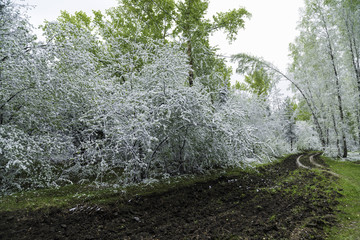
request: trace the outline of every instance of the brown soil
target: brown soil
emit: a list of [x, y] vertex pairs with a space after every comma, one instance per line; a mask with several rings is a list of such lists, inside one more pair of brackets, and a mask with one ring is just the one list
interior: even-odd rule
[[324, 177], [308, 170], [301, 170], [295, 174], [297, 154], [287, 158], [282, 162], [259, 168], [252, 173], [247, 172], [231, 177], [219, 177], [218, 179], [172, 190], [166, 192], [131, 198], [103, 206], [93, 206], [81, 205], [71, 209], [61, 209], [55, 208], [32, 211], [0, 212], [0, 239], [324, 239], [323, 229], [334, 222], [334, 210], [336, 192], [327, 185]]

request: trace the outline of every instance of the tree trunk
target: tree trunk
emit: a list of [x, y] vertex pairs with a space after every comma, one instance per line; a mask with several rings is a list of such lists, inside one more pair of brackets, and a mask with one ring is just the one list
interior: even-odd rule
[[339, 137], [337, 126], [334, 113], [332, 113], [333, 124], [336, 138], [336, 142], [337, 150], [338, 154], [337, 152], [337, 157], [341, 157], [341, 151]]
[[193, 85], [194, 74], [193, 71], [193, 63], [192, 50], [192, 46], [190, 38], [187, 42], [187, 54], [189, 58], [189, 63], [190, 67], [188, 79], [189, 85], [191, 88]]
[[[345, 23], [348, 36], [349, 46], [350, 53], [353, 67], [357, 83], [358, 93], [358, 108], [360, 107], [360, 58], [354, 33], [353, 25], [351, 22], [350, 18], [349, 13], [346, 13], [344, 17], [345, 17]], [[360, 150], [360, 111], [358, 110], [357, 112], [358, 132], [358, 146]]]
[[[360, 110], [357, 111], [357, 115], [358, 129], [358, 147], [360, 150]], [[360, 108], [360, 104], [359, 102], [358, 109]]]
[[325, 30], [329, 51], [328, 53], [330, 57], [333, 69], [335, 80], [336, 89], [338, 104], [339, 111], [341, 123], [340, 129], [341, 129], [342, 138], [343, 144], [343, 157], [346, 158], [348, 153], [347, 145], [347, 141], [344, 128], [345, 124], [343, 107], [341, 93], [341, 89], [339, 77], [335, 61], [334, 53], [331, 41], [330, 35], [328, 30], [327, 23], [320, 9], [320, 14], [323, 25], [324, 30]]
[[337, 93], [338, 106], [340, 115], [341, 123], [341, 124], [340, 128], [342, 133], [343, 149], [343, 157], [346, 158], [348, 153], [347, 145], [347, 141], [344, 128], [345, 124], [343, 107], [341, 93], [340, 89], [341, 90], [338, 73], [337, 70], [335, 63], [335, 61], [332, 48], [330, 42], [329, 43], [329, 52], [331, 59], [333, 67], [335, 77], [335, 81]]

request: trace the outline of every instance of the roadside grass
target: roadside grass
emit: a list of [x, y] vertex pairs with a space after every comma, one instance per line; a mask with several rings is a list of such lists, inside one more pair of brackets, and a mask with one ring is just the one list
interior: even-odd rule
[[[66, 208], [71, 208], [77, 205], [104, 205], [114, 203], [120, 203], [137, 196], [145, 196], [154, 193], [161, 193], [214, 180], [222, 176], [227, 177], [234, 177], [239, 176], [245, 172], [257, 172], [256, 167], [268, 165], [272, 163], [264, 163], [266, 164], [251, 165], [245, 169], [240, 167], [223, 169], [212, 170], [202, 175], [187, 175], [158, 180], [151, 183], [146, 183], [137, 184], [121, 187], [103, 187], [92, 184], [75, 184], [63, 186], [56, 188], [50, 188], [19, 192], [10, 195], [0, 196], [0, 212], [6, 211], [27, 210], [34, 210], [51, 207]], [[282, 157], [271, 162], [282, 162], [287, 157]]]
[[245, 169], [237, 168], [233, 168], [225, 170], [215, 170], [203, 175], [189, 175], [159, 180], [151, 183], [143, 183], [113, 188], [115, 187], [106, 187], [96, 186], [93, 184], [78, 184], [68, 185], [56, 188], [50, 188], [19, 192], [10, 195], [0, 196], [0, 212], [6, 211], [27, 210], [35, 210], [44, 208], [55, 207], [62, 208], [73, 207], [77, 205], [104, 205], [114, 203], [120, 203], [137, 196], [145, 196], [154, 193], [160, 193], [177, 189], [217, 179], [221, 176], [237, 175], [242, 173]]
[[101, 196], [102, 198], [111, 199], [116, 196], [116, 190], [108, 188], [104, 189], [97, 189], [89, 185], [79, 185], [76, 184], [72, 185], [63, 186], [58, 188], [53, 188], [41, 189], [16, 193], [9, 195], [0, 197], [0, 212], [6, 211], [27, 210], [36, 210], [41, 208], [56, 207], [62, 208], [63, 207], [69, 207], [78, 204], [84, 204], [92, 201], [96, 201]]
[[337, 209], [340, 211], [337, 214], [338, 224], [331, 228], [327, 230], [329, 238], [329, 240], [336, 240], [340, 239], [345, 240], [360, 240], [360, 164], [352, 162], [346, 161], [339, 161], [330, 159], [324, 157], [325, 162], [329, 165], [332, 171], [340, 175], [340, 179], [335, 183], [338, 189], [343, 196], [338, 198], [339, 204]]

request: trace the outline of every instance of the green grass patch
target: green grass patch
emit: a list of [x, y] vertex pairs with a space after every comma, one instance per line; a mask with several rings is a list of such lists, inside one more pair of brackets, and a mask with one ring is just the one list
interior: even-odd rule
[[[137, 184], [124, 187], [113, 188], [111, 187], [98, 187], [93, 184], [81, 184], [68, 185], [56, 188], [41, 189], [16, 193], [10, 195], [0, 196], [0, 211], [31, 210], [52, 207], [64, 208], [68, 207], [71, 208], [77, 205], [93, 204], [100, 205], [115, 203], [120, 203], [137, 195], [144, 196], [149, 194], [158, 193], [158, 194], [175, 189], [192, 186], [192, 185], [217, 179], [221, 176], [228, 177], [233, 177], [240, 176], [245, 173], [257, 173], [255, 166], [244, 168], [233, 168], [213, 170], [203, 175], [187, 175], [179, 177], [172, 177], [167, 179], [163, 179], [150, 184]], [[265, 167], [286, 158], [281, 158], [270, 163], [262, 164], [257, 165]]]
[[37, 190], [21, 192], [6, 196], [0, 197], [0, 211], [29, 210], [34, 210], [42, 208], [53, 207], [66, 207], [78, 204], [82, 204], [93, 201], [95, 202], [102, 198], [111, 199], [117, 195], [117, 190], [108, 188], [106, 189], [97, 189], [89, 185], [68, 185], [63, 187], [55, 188], [41, 189]]
[[258, 171], [259, 168], [266, 168], [275, 163], [282, 162], [287, 156], [263, 164], [258, 164], [257, 167], [253, 166], [245, 168], [233, 168], [213, 170], [204, 175], [192, 175], [163, 179], [150, 184], [139, 184], [123, 187], [114, 188], [112, 187], [98, 187], [93, 184], [81, 184], [68, 185], [57, 188], [40, 189], [31, 191], [26, 191], [15, 193], [10, 195], [0, 196], [0, 212], [4, 211], [27, 210], [34, 210], [51, 207], [66, 208], [71, 208], [77, 205], [104, 205], [114, 203], [120, 203], [136, 196], [144, 196], [155, 193], [160, 194], [164, 192], [174, 190], [218, 179], [221, 175], [228, 178], [241, 176], [246, 173], [255, 174], [263, 174]]
[[329, 240], [347, 239], [348, 240], [356, 240], [360, 239], [360, 165], [352, 162], [344, 161], [338, 161], [327, 158], [323, 158], [330, 167], [332, 171], [340, 175], [340, 180], [336, 183], [338, 188], [343, 196], [337, 199], [340, 203], [338, 207], [339, 212], [337, 214], [338, 221], [339, 221], [337, 225], [330, 229], [328, 229]]
[[92, 184], [85, 184], [81, 185], [77, 184], [64, 186], [56, 188], [41, 189], [16, 193], [10, 195], [0, 196], [0, 211], [30, 210], [34, 210], [51, 207], [65, 208], [66, 207], [73, 207], [77, 205], [104, 205], [114, 203], [120, 203], [139, 195], [144, 196], [155, 193], [159, 194], [168, 191], [190, 186], [199, 183], [206, 182], [217, 179], [221, 176], [235, 176], [244, 172], [244, 170], [240, 168], [232, 168], [225, 170], [215, 170], [203, 175], [191, 175], [178, 177], [174, 177], [157, 181], [150, 184], [136, 184], [123, 187], [119, 187], [115, 188], [111, 187], [99, 187]]
[[221, 176], [228, 177], [235, 177], [240, 176], [245, 173], [257, 173], [256, 167], [265, 167], [274, 163], [283, 161], [287, 156], [266, 163], [253, 166], [249, 166], [244, 169], [240, 167], [224, 169], [212, 170], [205, 174], [201, 175], [188, 175], [160, 180], [150, 184], [137, 184], [129, 186], [113, 188], [114, 187], [99, 187], [94, 184], [76, 184], [63, 186], [56, 188], [51, 188], [20, 192], [9, 195], [0, 196], [0, 211], [31, 210], [35, 210], [43, 208], [54, 207], [62, 208], [85, 204], [89, 205], [94, 204], [99, 205], [103, 204], [120, 203], [135, 196], [139, 195], [143, 196], [154, 193], [162, 193], [174, 189], [191, 186], [192, 185], [217, 179]]
[[203, 175], [185, 175], [178, 177], [173, 177], [166, 179], [158, 180], [150, 184], [136, 184], [124, 187], [99, 187], [94, 184], [76, 184], [63, 186], [56, 188], [51, 188], [20, 192], [9, 195], [0, 196], [0, 211], [30, 210], [34, 210], [51, 207], [65, 208], [67, 207], [71, 208], [77, 205], [95, 205], [104, 205], [114, 203], [120, 203], [136, 196], [144, 196], [155, 193], [160, 194], [164, 192], [191, 186], [197, 184], [206, 182], [217, 179], [221, 176], [228, 177], [236, 177], [241, 176], [245, 173], [258, 174], [257, 168], [261, 167], [265, 168], [277, 162], [283, 161], [287, 156], [266, 163], [253, 166], [249, 166], [245, 168], [238, 167], [223, 169], [212, 170]]

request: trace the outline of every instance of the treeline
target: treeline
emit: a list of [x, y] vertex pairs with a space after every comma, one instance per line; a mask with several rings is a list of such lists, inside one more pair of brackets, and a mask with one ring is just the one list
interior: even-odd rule
[[[27, 19], [22, 17], [22, 7], [9, 0], [0, 0], [0, 177], [2, 194], [27, 189], [77, 183], [93, 183], [98, 185], [113, 186], [143, 181], [151, 181], [181, 174], [203, 173], [210, 169], [232, 166], [246, 166], [252, 159], [265, 160], [292, 150], [316, 147], [319, 139], [312, 127], [302, 116], [308, 109], [288, 98], [284, 103], [274, 104], [276, 76], [263, 68], [248, 72], [245, 84], [238, 88], [230, 86], [231, 70], [209, 42], [209, 33], [223, 29], [231, 42], [236, 38], [238, 29], [244, 28], [244, 19], [251, 16], [243, 7], [224, 13], [219, 13], [209, 20], [204, 17], [209, 3], [204, 0], [186, 0], [176, 2], [172, 0], [122, 0], [117, 7], [111, 8], [104, 13], [96, 12], [91, 17], [80, 11], [72, 15], [63, 11], [57, 21], [44, 23], [42, 27], [46, 41], [38, 41], [32, 33]], [[334, 115], [336, 124], [341, 115]], [[345, 111], [343, 119], [349, 119]]]
[[299, 99], [307, 102], [307, 108], [313, 118], [323, 148], [333, 155], [346, 158], [349, 150], [358, 150], [360, 143], [360, 48], [360, 1], [352, 0], [307, 0], [303, 15], [298, 27], [300, 31], [300, 35], [290, 47], [293, 62], [289, 69], [295, 82], [303, 89], [304, 95]]
[[252, 56], [240, 54], [234, 56], [234, 60], [239, 62], [238, 72], [253, 72], [260, 68], [264, 68], [267, 72], [286, 79], [291, 82], [296, 95], [293, 100], [298, 104], [297, 118], [312, 123], [316, 132], [319, 148], [324, 149], [328, 155], [347, 158], [349, 151], [358, 151], [360, 144], [360, 19], [360, 2], [355, 0], [305, 0], [305, 7], [302, 11], [298, 27], [300, 34], [290, 46], [290, 56], [292, 60], [287, 73], [283, 73], [270, 63]]

